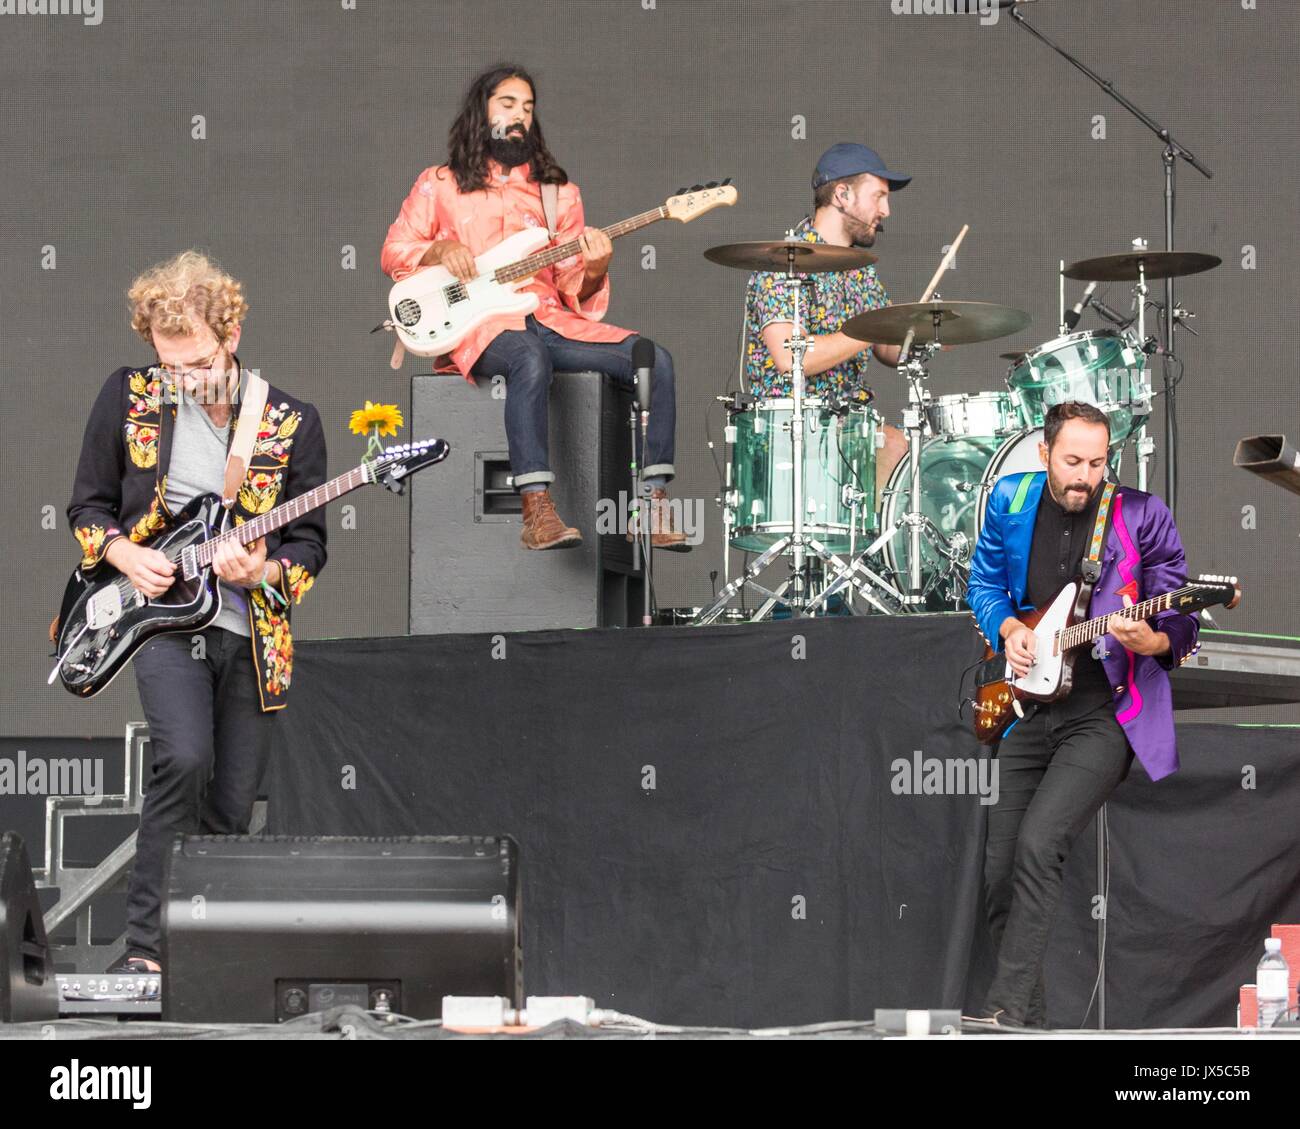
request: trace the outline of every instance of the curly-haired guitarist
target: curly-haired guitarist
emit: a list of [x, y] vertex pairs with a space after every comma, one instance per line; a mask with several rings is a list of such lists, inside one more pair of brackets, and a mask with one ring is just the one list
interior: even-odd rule
[[[319, 509], [248, 545], [224, 542], [216, 551], [212, 569], [220, 579], [221, 611], [200, 634], [163, 634], [145, 644], [133, 658], [137, 687], [149, 728], [152, 760], [129, 884], [126, 955], [110, 971], [157, 971], [160, 957], [160, 901], [165, 855], [176, 833], [246, 833], [267, 758], [276, 712], [285, 706], [292, 672], [291, 604], [300, 602], [326, 562], [326, 530]], [[193, 250], [158, 265], [136, 279], [129, 292], [133, 327], [157, 355], [153, 364], [118, 368], [100, 389], [88, 422], [67, 515], [82, 551], [80, 568], [88, 579], [110, 564], [144, 597], [161, 597], [177, 579], [175, 563], [145, 543], [168, 528], [174, 515], [199, 494], [224, 493], [228, 449], [247, 385], [236, 351], [247, 306], [240, 283]], [[323, 482], [327, 452], [316, 408], [270, 386], [231, 520], [237, 525]]]

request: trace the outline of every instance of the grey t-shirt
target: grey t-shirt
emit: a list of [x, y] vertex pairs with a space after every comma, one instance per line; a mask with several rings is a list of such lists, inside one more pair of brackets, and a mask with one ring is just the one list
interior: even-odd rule
[[[190, 394], [177, 392], [177, 412], [166, 481], [165, 498], [168, 507], [174, 514], [196, 496], [206, 493], [222, 493], [231, 424], [216, 426], [201, 404]], [[250, 636], [247, 593], [245, 589], [230, 585], [219, 581], [222, 606], [213, 624], [246, 637]]]

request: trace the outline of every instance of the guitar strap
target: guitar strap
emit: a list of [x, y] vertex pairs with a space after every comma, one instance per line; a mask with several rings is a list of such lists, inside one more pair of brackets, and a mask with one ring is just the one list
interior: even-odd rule
[[1090, 588], [1099, 580], [1101, 570], [1100, 561], [1108, 528], [1111, 506], [1116, 487], [1114, 482], [1107, 481], [1104, 486], [1101, 498], [1099, 502], [1096, 519], [1087, 557], [1083, 561], [1081, 567], [1083, 578]]
[[552, 241], [556, 238], [558, 230], [558, 185], [544, 182], [541, 186], [541, 197], [544, 214], [549, 236]]
[[248, 471], [268, 396], [269, 384], [253, 370], [242, 370], [245, 377], [241, 398], [240, 409], [226, 463], [222, 500], [227, 511], [233, 508]]

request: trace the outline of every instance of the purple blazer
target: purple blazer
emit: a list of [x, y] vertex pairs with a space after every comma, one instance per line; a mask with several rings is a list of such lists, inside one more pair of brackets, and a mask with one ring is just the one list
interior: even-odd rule
[[[1179, 768], [1168, 670], [1187, 661], [1199, 649], [1197, 617], [1169, 610], [1152, 617], [1152, 626], [1170, 637], [1171, 653], [1157, 657], [1129, 653], [1108, 633], [1103, 639], [1103, 664], [1113, 688], [1116, 716], [1136, 756], [1153, 781], [1169, 775]], [[1003, 646], [998, 628], [1006, 617], [1028, 609], [1024, 599], [1033, 529], [1046, 478], [1045, 472], [1005, 475], [994, 487], [971, 566], [967, 600], [984, 636], [997, 651]], [[1116, 491], [1110, 528], [1102, 554], [1102, 570], [1091, 599], [1089, 615], [1102, 616], [1122, 609], [1125, 594], [1137, 602], [1176, 589], [1186, 582], [1185, 554], [1171, 514], [1160, 498], [1122, 485]]]

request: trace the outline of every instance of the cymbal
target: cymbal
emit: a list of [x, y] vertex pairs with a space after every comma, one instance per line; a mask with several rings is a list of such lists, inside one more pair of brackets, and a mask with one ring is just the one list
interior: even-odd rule
[[801, 240], [790, 241], [746, 242], [717, 246], [704, 251], [705, 258], [720, 265], [753, 271], [787, 271], [792, 251], [794, 258], [794, 269], [799, 273], [814, 273], [858, 269], [878, 262], [878, 256], [864, 249], [815, 243]]
[[1137, 281], [1139, 277], [1139, 262], [1143, 265], [1145, 276], [1148, 280], [1185, 276], [1213, 269], [1222, 263], [1221, 258], [1209, 254], [1190, 252], [1147, 251], [1129, 252], [1076, 261], [1064, 270], [1065, 277], [1075, 280], [1096, 281]]
[[[937, 338], [945, 344], [967, 344], [1003, 337], [1019, 331], [1029, 325], [1031, 318], [1027, 312], [998, 304], [970, 301], [933, 301], [929, 302], [894, 305], [860, 314], [844, 323], [840, 330], [852, 338], [879, 344], [903, 344], [910, 329], [915, 329], [914, 344], [925, 344]], [[940, 329], [936, 336], [934, 323], [936, 313], [939, 317]]]

